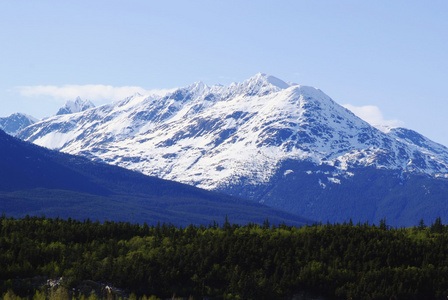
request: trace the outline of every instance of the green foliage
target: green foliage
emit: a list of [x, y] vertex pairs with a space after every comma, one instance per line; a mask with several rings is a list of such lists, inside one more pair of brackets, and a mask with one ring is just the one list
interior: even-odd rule
[[[83, 292], [86, 286], [101, 283], [125, 289], [129, 299], [185, 298], [198, 299], [205, 297], [220, 299], [282, 299], [305, 293], [344, 299], [442, 299], [448, 294], [448, 229], [438, 218], [431, 227], [425, 227], [423, 222], [417, 227], [396, 229], [388, 227], [384, 218], [379, 226], [348, 223], [307, 226], [299, 228], [284, 225], [270, 226], [268, 219], [262, 225], [250, 224], [243, 226], [232, 224], [227, 219], [221, 228], [215, 223], [208, 226], [190, 226], [181, 228], [165, 223], [152, 226], [126, 223], [106, 222], [102, 224], [98, 222], [27, 217], [16, 220], [3, 215], [0, 219], [0, 292], [4, 299], [95, 299], [107, 298], [103, 293]], [[64, 278], [63, 284], [53, 289], [46, 286], [46, 279]]]

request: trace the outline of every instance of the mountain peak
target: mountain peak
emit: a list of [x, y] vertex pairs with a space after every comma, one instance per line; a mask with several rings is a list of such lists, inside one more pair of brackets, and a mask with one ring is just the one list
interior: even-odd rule
[[91, 108], [94, 108], [95, 106], [91, 101], [87, 100], [83, 100], [78, 96], [74, 101], [70, 100], [67, 101], [64, 106], [60, 108], [56, 115], [59, 115], [70, 114], [84, 111]]
[[265, 95], [273, 92], [277, 92], [281, 90], [286, 89], [293, 85], [286, 82], [273, 76], [263, 73], [259, 73], [254, 76], [246, 80], [242, 83], [237, 86], [239, 86], [238, 90], [248, 96], [259, 95]]
[[288, 88], [294, 84], [290, 84], [278, 78], [268, 74], [263, 73], [259, 73], [252, 77], [252, 78], [259, 82], [261, 82], [269, 84], [277, 87], [281, 89], [285, 89]]
[[14, 136], [18, 134], [21, 130], [35, 123], [39, 120], [31, 116], [21, 113], [14, 113], [7, 117], [1, 118], [0, 119], [0, 129], [4, 130], [6, 133]]
[[11, 114], [8, 118], [23, 118], [28, 119], [33, 123], [37, 122], [38, 120], [38, 119], [30, 115], [22, 113], [15, 113]]
[[198, 81], [188, 86], [187, 88], [195, 94], [200, 94], [204, 92], [204, 91], [208, 89], [208, 86], [204, 83], [202, 81]]

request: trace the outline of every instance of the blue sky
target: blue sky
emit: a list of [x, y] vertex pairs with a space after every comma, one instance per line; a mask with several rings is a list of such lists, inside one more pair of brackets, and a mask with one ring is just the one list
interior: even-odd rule
[[6, 116], [14, 112], [22, 112], [40, 118], [54, 114], [65, 101], [79, 96], [90, 99], [97, 105], [121, 99], [136, 91], [180, 87], [199, 81], [209, 84], [240, 82], [260, 72], [267, 73], [285, 80], [319, 88], [340, 104], [350, 104], [351, 108], [381, 122], [413, 129], [438, 142], [448, 146], [447, 122], [448, 100], [446, 93], [448, 78], [448, 1], [381, 1], [333, 1], [263, 1], [218, 1], [134, 1], [83, 1], [20, 1], [0, 1], [0, 116]]

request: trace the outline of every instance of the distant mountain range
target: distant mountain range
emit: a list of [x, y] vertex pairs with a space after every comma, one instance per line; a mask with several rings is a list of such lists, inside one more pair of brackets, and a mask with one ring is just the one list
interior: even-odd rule
[[222, 224], [227, 216], [230, 222], [245, 224], [249, 222], [262, 224], [267, 218], [270, 222], [278, 224], [283, 222], [293, 225], [300, 225], [313, 221], [250, 201], [200, 189], [180, 183], [160, 179], [118, 167], [100, 163], [96, 163], [84, 158], [49, 150], [20, 140], [9, 135], [0, 130], [0, 213], [4, 213], [8, 216], [23, 217], [25, 214], [52, 217], [99, 220], [99, 221], [112, 220], [156, 224], [160, 221], [177, 225], [201, 224], [208, 225], [215, 221]]
[[14, 113], [7, 117], [0, 117], [0, 130], [2, 130], [13, 136], [17, 135], [21, 130], [32, 124], [33, 124], [39, 120], [31, 116], [21, 113]]
[[429, 221], [448, 212], [448, 149], [411, 130], [403, 128], [375, 128], [335, 102], [318, 89], [286, 82], [272, 76], [261, 73], [245, 81], [227, 86], [208, 86], [200, 82], [159, 95], [136, 95], [118, 102], [86, 110], [78, 113], [55, 116], [29, 126], [17, 136], [22, 139], [49, 148], [120, 166], [147, 174], [249, 199], [314, 219], [331, 222], [348, 220], [377, 222], [384, 217], [392, 225], [415, 225], [422, 218]]
[[[22, 130], [27, 127], [39, 121], [37, 118], [28, 115], [23, 113], [14, 113], [7, 117], [0, 117], [0, 129], [9, 134], [14, 136], [18, 134]], [[96, 107], [91, 101], [87, 100], [82, 100], [79, 96], [74, 100], [68, 100], [63, 107], [60, 108], [56, 114], [57, 115], [71, 114], [84, 111]]]

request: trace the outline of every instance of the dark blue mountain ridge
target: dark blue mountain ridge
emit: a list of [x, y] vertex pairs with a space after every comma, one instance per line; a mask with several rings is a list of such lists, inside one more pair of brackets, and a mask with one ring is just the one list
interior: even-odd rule
[[44, 215], [48, 217], [56, 217], [80, 219], [126, 221], [153, 224], [159, 222], [169, 222], [176, 225], [201, 224], [208, 224], [214, 221], [223, 223], [226, 214], [231, 222], [244, 224], [250, 222], [261, 223], [267, 218], [274, 223], [284, 222], [293, 225], [300, 225], [312, 221], [299, 216], [235, 197], [207, 191], [180, 183], [160, 179], [118, 167], [94, 162], [84, 158], [46, 149], [13, 137], [0, 130], [0, 213], [4, 213], [8, 216], [21, 217], [28, 215]]

